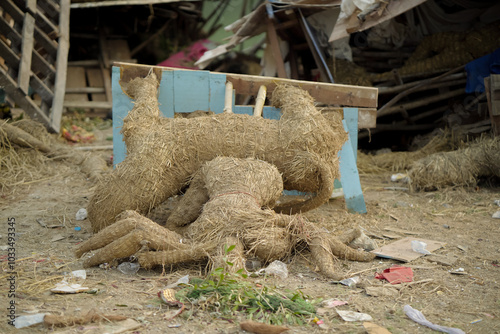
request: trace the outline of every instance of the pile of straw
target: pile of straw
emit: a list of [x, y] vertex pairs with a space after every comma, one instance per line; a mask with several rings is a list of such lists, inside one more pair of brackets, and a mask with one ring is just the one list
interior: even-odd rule
[[[370, 261], [374, 254], [360, 252], [345, 245], [361, 235], [359, 230], [338, 239], [297, 215], [278, 214], [270, 208], [280, 196], [283, 189], [282, 178], [276, 167], [266, 162], [252, 158], [242, 159], [223, 157], [218, 157], [202, 165], [194, 177], [189, 188], [179, 203], [178, 212], [187, 212], [190, 219], [183, 219], [183, 215], [175, 215], [176, 220], [167, 223], [176, 227], [179, 233], [162, 227], [133, 211], [127, 211], [121, 215], [116, 223], [105, 228], [79, 246], [76, 255], [80, 256], [89, 251], [98, 249], [90, 258], [85, 261], [85, 266], [91, 266], [136, 254], [142, 267], [149, 268], [156, 265], [168, 265], [199, 260], [209, 259], [212, 267], [224, 267], [231, 273], [243, 268], [247, 257], [258, 257], [265, 263], [290, 256], [293, 250], [300, 242], [309, 245], [312, 256], [322, 273], [331, 278], [341, 277], [334, 269], [334, 256], [361, 261]], [[225, 252], [229, 246], [235, 246], [231, 252]], [[194, 216], [198, 217], [192, 222], [188, 221]]]
[[97, 189], [88, 206], [89, 217], [95, 232], [113, 223], [117, 215], [126, 210], [134, 210], [145, 213], [181, 191], [188, 183], [193, 174], [206, 162], [220, 156], [243, 158], [252, 157], [266, 161], [276, 166], [282, 175], [285, 189], [315, 192], [316, 196], [304, 202], [276, 208], [280, 212], [293, 213], [313, 209], [326, 202], [331, 195], [334, 179], [338, 177], [338, 152], [347, 138], [347, 134], [338, 125], [327, 119], [314, 107], [314, 101], [306, 91], [293, 86], [278, 86], [274, 91], [272, 99], [273, 105], [282, 109], [283, 115], [280, 121], [230, 113], [186, 119], [160, 117], [157, 95], [158, 81], [153, 72], [145, 78], [135, 78], [127, 84], [126, 92], [135, 99], [134, 107], [125, 118], [122, 131], [127, 148], [127, 157]]
[[408, 174], [411, 181], [412, 188], [416, 190], [433, 190], [448, 187], [456, 187], [475, 186], [480, 178], [485, 177], [500, 177], [500, 138], [492, 139], [480, 139], [468, 147], [449, 152], [436, 153], [415, 162]]
[[358, 159], [357, 164], [359, 173], [366, 174], [378, 173], [387, 171], [396, 172], [403, 172], [409, 169], [414, 162], [427, 156], [435, 153], [449, 150], [453, 145], [453, 141], [450, 135], [447, 132], [442, 135], [434, 136], [427, 144], [417, 151], [411, 152], [392, 152], [375, 155], [371, 155], [358, 152]]

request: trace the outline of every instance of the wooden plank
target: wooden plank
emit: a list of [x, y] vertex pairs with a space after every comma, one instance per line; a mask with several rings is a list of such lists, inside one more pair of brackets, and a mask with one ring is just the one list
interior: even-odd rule
[[38, 1], [37, 6], [44, 12], [45, 12], [46, 16], [54, 20], [55, 21], [57, 21], [60, 14], [60, 7], [58, 4], [51, 0], [44, 0], [42, 1]]
[[225, 84], [226, 80], [226, 75], [217, 73], [212, 73], [209, 78], [210, 82], [209, 83], [209, 109], [207, 110], [217, 113], [222, 112], [224, 105]]
[[11, 1], [13, 0], [3, 0], [2, 3], [2, 9], [11, 16], [13, 20], [17, 23], [21, 25], [24, 19], [24, 13]]
[[209, 87], [209, 77], [210, 73], [207, 71], [187, 71], [179, 70], [173, 72], [174, 78], [174, 99], [175, 103], [174, 108], [174, 112], [192, 112], [198, 110], [208, 110], [209, 106], [209, 96], [210, 92]]
[[[36, 14], [35, 18], [37, 22], [37, 26], [39, 26], [45, 33], [49, 35], [60, 36], [60, 34], [59, 27], [53, 24], [51, 20], [45, 16], [45, 14], [40, 11], [37, 11]], [[62, 18], [62, 7], [61, 10], [60, 18]]]
[[[367, 211], [361, 186], [352, 144], [350, 135], [347, 141], [343, 145], [341, 150], [338, 154], [340, 160], [339, 164], [340, 176], [340, 180], [344, 194], [347, 210], [352, 213], [366, 213]], [[345, 120], [343, 120], [344, 129], [348, 132], [351, 132]]]
[[89, 8], [109, 6], [116, 6], [139, 5], [148, 5], [168, 3], [179, 2], [179, 0], [121, 0], [109, 0], [107, 1], [83, 2], [79, 3], [75, 3], [71, 4], [71, 8]]
[[63, 104], [64, 108], [70, 108], [91, 109], [104, 109], [108, 110], [112, 109], [113, 105], [113, 103], [109, 101], [79, 101], [65, 100]]
[[[426, 1], [427, 0], [416, 0], [412, 1], [390, 1], [382, 16], [373, 16], [367, 15], [360, 25], [355, 31], [362, 31], [372, 27], [378, 24], [407, 11], [412, 8], [417, 6]], [[350, 22], [348, 17], [344, 20], [338, 20], [329, 38], [329, 43], [339, 39], [347, 36], [354, 31], [347, 32], [347, 29]], [[356, 19], [356, 21], [361, 22]]]
[[22, 33], [22, 39], [21, 56], [19, 68], [18, 79], [18, 85], [21, 90], [27, 95], [28, 95], [30, 77], [32, 73], [31, 70], [31, 63], [33, 51], [34, 39], [34, 31], [35, 19], [30, 13], [26, 13], [25, 16]]
[[0, 67], [0, 86], [11, 98], [15, 100], [18, 105], [29, 115], [32, 120], [38, 121], [47, 127], [50, 131], [56, 131], [52, 127], [49, 119], [38, 107], [32, 100], [19, 90], [16, 86], [16, 82]]
[[80, 93], [89, 94], [98, 94], [105, 93], [105, 91], [104, 87], [75, 87], [73, 88], [66, 88], [66, 93], [71, 93], [82, 94]]
[[[90, 95], [91, 99], [91, 101], [108, 101], [108, 100], [105, 93], [104, 95], [104, 85], [103, 75], [101, 69], [95, 68], [86, 68], [86, 74], [89, 88], [90, 87], [99, 87], [103, 92], [101, 93], [93, 93]], [[107, 72], [109, 75], [109, 70], [105, 69]], [[102, 111], [98, 109], [94, 111]]]
[[500, 75], [496, 74], [491, 74], [490, 77], [490, 91], [491, 107], [491, 112], [493, 116], [500, 116]]
[[32, 88], [41, 98], [47, 105], [52, 105], [54, 93], [52, 91], [46, 84], [35, 75], [31, 75], [30, 79], [30, 83], [29, 83]]
[[39, 43], [39, 46], [43, 47], [46, 52], [55, 60], [57, 57], [57, 53], [58, 43], [56, 42], [52, 39], [47, 36], [39, 27], [35, 26], [35, 40], [38, 45]]
[[22, 36], [16, 30], [11, 27], [4, 17], [0, 16], [0, 33], [6, 37], [9, 40], [16, 46], [20, 46], [22, 42]]
[[38, 74], [36, 73], [41, 73], [45, 76], [50, 77], [48, 78], [53, 78], [56, 73], [56, 70], [52, 64], [50, 63], [35, 50], [33, 50], [32, 55], [32, 64], [31, 68], [33, 72], [33, 73]]
[[[67, 73], [66, 88], [79, 88], [87, 86], [86, 82], [85, 67], [69, 67], [67, 69]], [[88, 98], [87, 94], [65, 94], [64, 99], [65, 102], [73, 101], [82, 102], [87, 102]]]
[[[257, 95], [260, 85], [266, 85], [269, 97], [277, 84], [288, 84], [300, 87], [305, 90], [307, 90], [316, 101], [326, 104], [375, 108], [377, 107], [378, 89], [370, 87], [336, 84], [317, 82], [304, 81], [288, 79], [228, 73], [221, 73], [226, 75], [227, 80], [231, 80], [238, 94]], [[132, 67], [157, 68], [164, 70], [179, 70], [175, 68], [116, 62], [115, 65], [123, 68]], [[190, 70], [183, 69], [185, 72]]]
[[491, 77], [486, 77], [485, 79], [484, 77], [485, 90], [487, 98], [487, 102], [488, 106], [490, 119], [491, 121], [492, 131], [495, 136], [499, 136], [500, 134], [500, 116], [494, 116], [492, 110], [493, 110], [492, 105], [491, 89], [491, 85], [490, 81]]
[[8, 67], [12, 69], [17, 70], [19, 69], [19, 64], [20, 60], [18, 56], [14, 53], [10, 47], [6, 45], [4, 41], [0, 39], [0, 54], [1, 56], [5, 61]]
[[[377, 114], [377, 108], [358, 108], [358, 121], [357, 125], [358, 129], [369, 128], [376, 128]], [[322, 113], [331, 112], [343, 112], [345, 108], [339, 107], [325, 107], [323, 108], [321, 107], [319, 108]]]
[[[120, 132], [123, 126], [123, 120], [127, 115], [129, 111], [134, 107], [133, 102], [123, 91], [120, 84], [121, 75], [119, 67], [113, 66], [112, 71], [112, 83], [113, 97], [112, 101], [113, 105], [112, 111], [113, 125], [113, 164], [116, 165], [125, 159], [126, 155], [126, 149], [122, 134]], [[164, 82], [166, 75], [162, 75], [160, 87], [159, 101], [163, 97], [161, 93], [162, 86], [165, 87]], [[173, 109], [170, 117], [174, 116]], [[174, 101], [168, 100], [172, 103]]]
[[272, 18], [267, 18], [267, 33], [269, 40], [273, 56], [277, 69], [278, 77], [283, 78], [287, 78], [287, 74], [285, 68], [282, 54], [280, 49], [279, 40], [275, 29], [274, 22]]
[[[175, 114], [174, 109], [175, 102], [174, 91], [174, 78], [173, 71], [165, 71], [161, 73], [161, 78], [158, 95], [159, 108], [163, 116], [173, 118]], [[115, 84], [114, 81], [112, 85], [113, 89], [113, 102], [115, 98], [115, 88], [113, 87]], [[114, 69], [117, 67], [113, 67]]]
[[54, 87], [54, 98], [51, 111], [51, 120], [53, 128], [58, 132], [59, 132], [63, 109], [63, 103], [65, 95], [65, 91], [67, 76], [67, 60], [69, 49], [69, 31], [70, 27], [69, 23], [70, 15], [70, 0], [60, 0], [60, 10], [59, 29], [60, 33], [58, 41], [58, 45], [56, 69], [56, 75]]

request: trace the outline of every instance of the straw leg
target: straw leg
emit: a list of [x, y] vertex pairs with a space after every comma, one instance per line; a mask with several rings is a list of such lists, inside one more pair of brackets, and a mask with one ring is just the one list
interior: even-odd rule
[[328, 240], [331, 251], [334, 255], [340, 258], [355, 261], [367, 262], [372, 260], [375, 258], [375, 254], [367, 252], [354, 249], [346, 245], [336, 238], [330, 238]]
[[198, 246], [192, 248], [179, 250], [150, 252], [142, 252], [137, 255], [139, 263], [143, 268], [149, 269], [156, 266], [160, 266], [171, 265], [188, 262], [202, 260], [209, 258], [209, 253], [213, 251], [209, 246], [202, 247]]
[[342, 275], [335, 273], [334, 262], [334, 257], [331, 251], [329, 243], [327, 239], [320, 237], [313, 237], [309, 242], [309, 246], [311, 254], [322, 274], [332, 279], [337, 280], [342, 280]]
[[200, 174], [198, 172], [191, 182], [189, 187], [180, 200], [178, 204], [172, 211], [166, 222], [166, 226], [174, 226], [179, 227], [187, 225], [195, 221], [201, 213], [204, 204], [209, 200], [209, 196], [203, 180]]

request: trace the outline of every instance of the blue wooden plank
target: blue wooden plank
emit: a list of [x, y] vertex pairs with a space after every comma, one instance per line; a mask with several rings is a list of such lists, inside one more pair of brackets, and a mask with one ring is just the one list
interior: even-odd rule
[[209, 79], [210, 71], [196, 71], [176, 70], [173, 71], [174, 79], [174, 111], [178, 113], [192, 112], [198, 110], [209, 110], [209, 96], [210, 92], [209, 85]]
[[174, 116], [174, 107], [175, 103], [174, 90], [174, 77], [173, 72], [175, 71], [169, 70], [163, 70], [162, 73], [162, 77], [160, 83], [159, 91], [158, 95], [159, 109], [163, 116], [173, 118]]
[[224, 108], [225, 88], [226, 78], [226, 74], [215, 73], [211, 73], [209, 77], [209, 110], [215, 113], [222, 113]]
[[[340, 180], [342, 184], [347, 208], [349, 212], [363, 213], [367, 212], [363, 194], [362, 191], [359, 176], [350, 138], [349, 136], [348, 139], [344, 144], [339, 154], [340, 161], [339, 165], [340, 171]], [[344, 128], [348, 131], [347, 125], [346, 121], [343, 121]]]
[[358, 108], [347, 108], [347, 107], [343, 109], [344, 113], [344, 120], [345, 120], [347, 124], [348, 132], [352, 147], [354, 155], [355, 161], [357, 161], [357, 157], [358, 135]]
[[131, 109], [133, 108], [132, 100], [124, 93], [119, 83], [120, 77], [120, 67], [112, 67], [112, 99], [113, 107], [112, 111], [113, 125], [113, 163], [116, 164], [124, 160], [126, 155], [126, 149], [122, 134], [120, 132], [123, 125], [123, 120]]

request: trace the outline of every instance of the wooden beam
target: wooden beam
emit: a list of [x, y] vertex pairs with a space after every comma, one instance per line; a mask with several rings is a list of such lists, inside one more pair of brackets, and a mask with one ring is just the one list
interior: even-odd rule
[[18, 79], [18, 85], [21, 90], [27, 95], [28, 95], [30, 77], [32, 73], [31, 70], [31, 63], [33, 51], [34, 39], [34, 33], [35, 19], [30, 13], [26, 13], [25, 15], [23, 27], [22, 32], [22, 41], [21, 56], [19, 68]]
[[[377, 108], [358, 108], [358, 129], [369, 128], [376, 128], [377, 124]], [[319, 108], [322, 113], [332, 112], [336, 112], [343, 113], [343, 108], [341, 107], [328, 107], [324, 108]]]
[[[331, 105], [377, 108], [378, 89], [373, 87], [358, 86], [296, 80], [271, 77], [257, 76], [228, 73], [220, 73], [226, 75], [227, 79], [233, 83], [234, 88], [238, 94], [249, 95], [257, 95], [259, 89], [261, 85], [267, 86], [268, 95], [272, 93], [277, 84], [288, 84], [299, 87], [309, 92], [312, 97], [318, 102]], [[164, 70], [170, 71], [179, 70], [178, 68], [144, 65], [119, 62], [115, 62], [114, 66], [121, 67], [122, 71], [127, 68], [154, 68], [161, 71]]]
[[19, 69], [19, 62], [20, 60], [18, 56], [14, 53], [10, 47], [6, 45], [4, 41], [0, 39], [0, 54], [7, 64], [8, 67], [12, 69], [17, 70]]
[[22, 42], [22, 36], [14, 29], [9, 25], [4, 17], [0, 16], [0, 33], [2, 34], [8, 39], [16, 46], [20, 46]]
[[59, 132], [61, 119], [62, 118], [63, 104], [65, 93], [66, 80], [67, 60], [69, 49], [69, 31], [70, 27], [69, 23], [70, 15], [70, 0], [61, 0], [60, 3], [59, 29], [60, 33], [58, 43], [58, 47], [56, 69], [56, 75], [54, 87], [54, 98], [52, 106], [51, 119], [51, 123], [56, 132]]
[[104, 101], [64, 101], [63, 106], [66, 108], [72, 108], [91, 109], [112, 109], [112, 102]]
[[30, 117], [30, 118], [43, 124], [51, 131], [55, 131], [51, 125], [50, 119], [43, 113], [35, 103], [35, 102], [28, 97], [16, 87], [16, 83], [0, 66], [0, 86], [9, 96], [13, 98], [16, 102]]

